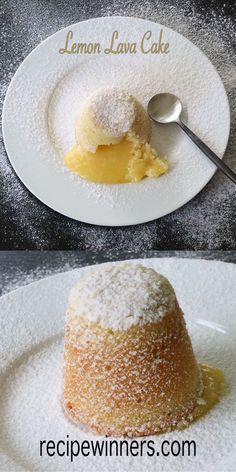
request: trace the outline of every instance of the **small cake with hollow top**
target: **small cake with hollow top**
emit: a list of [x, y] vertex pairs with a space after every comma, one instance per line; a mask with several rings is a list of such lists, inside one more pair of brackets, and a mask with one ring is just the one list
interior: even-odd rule
[[117, 436], [140, 436], [169, 431], [188, 421], [194, 408], [197, 404], [202, 388], [200, 370], [196, 361], [181, 309], [178, 304], [173, 288], [167, 279], [152, 269], [141, 265], [126, 263], [125, 264], [109, 265], [94, 271], [83, 277], [70, 293], [66, 322], [63, 381], [63, 407], [68, 416], [76, 423], [83, 423], [96, 433]]

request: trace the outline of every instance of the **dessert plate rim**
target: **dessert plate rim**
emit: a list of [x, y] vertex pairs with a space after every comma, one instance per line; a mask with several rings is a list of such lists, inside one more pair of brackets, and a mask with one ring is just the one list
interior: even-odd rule
[[[120, 206], [119, 198], [113, 207], [109, 207], [107, 202], [94, 199], [90, 195], [91, 201], [87, 202], [85, 194], [89, 195], [89, 190], [81, 190], [82, 186], [69, 180], [66, 173], [59, 175], [55, 170], [52, 163], [45, 164], [45, 160], [39, 164], [40, 172], [47, 173], [42, 178], [42, 183], [34, 175], [34, 166], [29, 171], [29, 149], [32, 155], [33, 151], [31, 144], [26, 144], [23, 131], [13, 130], [13, 123], [9, 118], [9, 111], [13, 105], [14, 93], [19, 84], [19, 76], [23, 66], [29, 69], [36, 54], [42, 54], [47, 44], [62, 35], [71, 28], [78, 28], [85, 24], [97, 23], [98, 25], [102, 23], [119, 21], [121, 25], [137, 22], [137, 25], [151, 25], [155, 28], [164, 28], [168, 32], [190, 47], [197, 60], [202, 60], [210, 67], [220, 91], [219, 96], [223, 104], [224, 118], [226, 125], [224, 136], [224, 147], [217, 154], [222, 158], [227, 146], [230, 130], [230, 114], [228, 98], [222, 82], [215, 67], [203, 52], [188, 39], [181, 34], [170, 28], [153, 21], [135, 17], [117, 16], [107, 16], [85, 20], [68, 26], [56, 32], [47, 38], [35, 48], [31, 52], [20, 65], [12, 79], [7, 91], [3, 107], [2, 129], [5, 148], [11, 163], [17, 175], [32, 194], [50, 208], [72, 219], [87, 223], [104, 226], [127, 226], [144, 223], [159, 218], [172, 212], [183, 206], [201, 191], [213, 176], [216, 170], [213, 164], [207, 162], [203, 159], [201, 164], [205, 169], [194, 189], [185, 187], [183, 194], [178, 190], [173, 193], [171, 178], [171, 174], [159, 178], [166, 179], [167, 184], [163, 184], [164, 188], [170, 184], [169, 198], [163, 198], [161, 194], [161, 187], [156, 190], [159, 197], [158, 204], [150, 205], [146, 195], [150, 183], [126, 184], [121, 184], [110, 187], [112, 195], [117, 192], [117, 187], [121, 187], [118, 191], [124, 194], [127, 205]], [[22, 149], [19, 151], [19, 143], [22, 137], [22, 146], [30, 146], [26, 151], [27, 159]], [[75, 197], [83, 203], [76, 205], [73, 201]], [[139, 185], [140, 190], [134, 193], [134, 185]], [[129, 195], [131, 200], [136, 199], [130, 208]], [[194, 150], [194, 154], [198, 160], [198, 150]], [[51, 184], [55, 191], [48, 190]], [[36, 155], [41, 159], [40, 150]], [[16, 119], [20, 122], [20, 112]], [[159, 183], [155, 183], [154, 190]], [[139, 199], [142, 192], [143, 198]], [[186, 144], [188, 139], [184, 137]], [[154, 202], [156, 197], [154, 192]]]
[[[211, 287], [211, 282], [210, 273], [216, 279], [220, 273], [221, 279], [229, 280], [228, 283], [233, 284], [236, 279], [236, 265], [229, 262], [191, 258], [175, 258], [165, 257], [157, 258], [153, 257], [116, 261], [111, 261], [100, 264], [96, 264], [67, 271], [54, 274], [36, 281], [12, 291], [0, 297], [1, 316], [0, 319], [0, 335], [10, 337], [13, 344], [15, 342], [14, 331], [5, 321], [5, 317], [12, 318], [12, 322], [21, 322], [21, 332], [19, 339], [21, 345], [22, 353], [19, 352], [15, 358], [11, 359], [10, 353], [6, 354], [5, 365], [2, 369], [0, 365], [0, 381], [3, 374], [11, 369], [11, 363], [21, 355], [27, 352], [45, 340], [56, 337], [63, 332], [64, 321], [65, 301], [67, 297], [68, 290], [75, 281], [89, 271], [98, 269], [100, 267], [115, 264], [121, 264], [127, 262], [134, 264], [139, 263], [149, 266], [161, 271], [166, 275], [172, 271], [176, 278], [179, 270], [183, 270], [184, 278], [194, 271], [202, 271], [208, 274], [208, 286]], [[28, 345], [21, 340], [24, 335], [24, 331], [30, 331], [30, 327], [23, 331], [22, 327], [29, 319], [33, 319], [32, 308], [35, 299], [35, 295], [39, 297], [44, 296], [46, 292], [50, 294], [54, 293], [53, 298], [61, 292], [62, 286], [67, 294], [61, 294], [63, 299], [59, 306], [61, 312], [59, 315], [57, 309], [50, 311], [50, 317], [43, 316], [44, 322], [46, 322], [45, 332], [41, 322], [34, 314], [33, 329], [37, 329], [42, 332], [42, 340], [38, 342], [32, 337]], [[214, 326], [211, 320], [206, 329], [212, 329], [218, 331], [217, 336], [229, 336], [236, 339], [236, 333], [235, 324], [225, 318], [223, 313], [221, 323]], [[225, 462], [220, 465], [234, 465], [233, 461], [236, 456], [236, 450], [228, 457], [224, 458]], [[1, 470], [12, 470], [11, 457], [9, 457], [9, 469], [6, 454], [4, 458], [6, 466]], [[198, 325], [198, 319], [186, 317], [187, 324], [192, 325]], [[51, 300], [49, 295], [49, 309], [54, 300]], [[187, 466], [181, 470], [189, 470]], [[206, 463], [205, 471], [209, 470]], [[222, 288], [222, 295], [224, 296], [224, 288]], [[177, 299], [179, 289], [177, 287]], [[207, 321], [203, 316], [203, 321]], [[19, 311], [22, 311], [22, 317]], [[52, 321], [51, 316], [53, 316], [53, 324]], [[160, 458], [158, 462], [160, 465]]]

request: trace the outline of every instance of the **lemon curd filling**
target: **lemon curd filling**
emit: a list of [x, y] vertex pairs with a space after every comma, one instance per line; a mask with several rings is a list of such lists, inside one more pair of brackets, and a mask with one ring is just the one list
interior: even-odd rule
[[145, 177], [157, 177], [166, 172], [168, 168], [167, 162], [163, 159], [158, 158], [155, 152], [148, 143], [142, 143], [137, 139], [128, 135], [116, 144], [98, 146], [95, 153], [87, 151], [81, 153], [80, 146], [75, 146], [65, 155], [65, 165], [71, 170], [87, 180], [98, 183], [116, 184], [132, 182], [137, 182], [141, 180]]
[[203, 389], [201, 399], [195, 407], [192, 413], [192, 421], [194, 421], [205, 415], [214, 405], [218, 403], [221, 397], [227, 393], [227, 389], [222, 371], [220, 369], [210, 366], [206, 364], [201, 364], [200, 369], [202, 377]]
[[64, 162], [69, 169], [85, 179], [96, 183], [115, 184], [137, 182], [146, 177], [157, 177], [166, 172], [168, 168], [166, 160], [158, 157], [156, 151], [150, 146], [151, 126], [146, 112], [140, 103], [132, 96], [121, 90], [112, 87], [99, 90], [87, 100], [82, 109], [76, 124], [76, 143], [70, 151], [65, 155]]

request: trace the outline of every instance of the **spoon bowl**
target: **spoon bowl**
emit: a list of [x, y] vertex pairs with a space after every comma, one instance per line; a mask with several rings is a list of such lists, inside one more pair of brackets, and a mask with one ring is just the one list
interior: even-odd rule
[[228, 167], [197, 135], [182, 122], [181, 117], [182, 108], [182, 104], [178, 97], [172, 94], [168, 93], [161, 93], [152, 97], [149, 102], [147, 109], [149, 117], [156, 123], [165, 124], [175, 123], [182, 128], [182, 129], [201, 151], [233, 182], [236, 184], [236, 176], [235, 172]]
[[148, 104], [148, 113], [150, 118], [154, 121], [158, 123], [165, 124], [169, 123], [178, 122], [180, 115], [182, 111], [182, 104], [178, 97], [172, 94], [168, 93], [161, 93], [156, 95], [151, 98]]

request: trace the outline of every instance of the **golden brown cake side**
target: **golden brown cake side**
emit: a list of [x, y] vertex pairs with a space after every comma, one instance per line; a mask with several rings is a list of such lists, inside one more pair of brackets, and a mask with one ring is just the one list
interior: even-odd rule
[[176, 302], [174, 307], [161, 319], [156, 322], [134, 325], [125, 330], [117, 330], [102, 327], [98, 322], [90, 321], [82, 316], [75, 316], [69, 309], [67, 315], [65, 343], [63, 383], [63, 407], [68, 416], [77, 423], [86, 424], [92, 430], [100, 434], [131, 437], [146, 435], [168, 431], [176, 427], [180, 423], [187, 421], [190, 414], [197, 402], [201, 388], [201, 380], [198, 366], [196, 362], [181, 310]]

